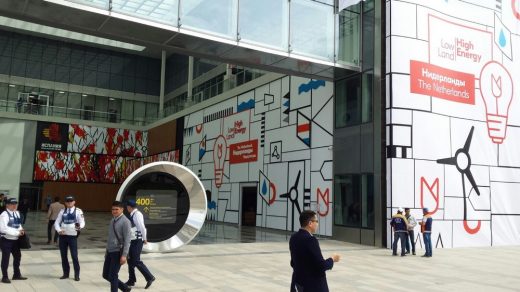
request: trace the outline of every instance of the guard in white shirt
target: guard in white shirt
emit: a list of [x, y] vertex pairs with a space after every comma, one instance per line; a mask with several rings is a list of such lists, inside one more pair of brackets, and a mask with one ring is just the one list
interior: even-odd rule
[[8, 277], [8, 269], [11, 253], [13, 256], [13, 267], [14, 271], [13, 280], [26, 280], [27, 278], [22, 276], [20, 271], [21, 253], [18, 241], [19, 236], [24, 235], [24, 230], [21, 224], [21, 218], [19, 212], [16, 211], [18, 202], [15, 198], [9, 198], [6, 202], [6, 210], [0, 214], [0, 224], [1, 244], [2, 257], [1, 262], [2, 278], [1, 283], [11, 283]]
[[155, 280], [155, 278], [143, 262], [141, 261], [140, 256], [144, 244], [147, 244], [147, 234], [143, 215], [137, 208], [135, 200], [128, 200], [126, 206], [131, 224], [132, 228], [132, 238], [129, 253], [128, 263], [129, 279], [126, 283], [129, 286], [134, 286], [136, 281], [135, 268], [137, 268], [145, 278], [146, 282], [145, 289], [148, 289]]
[[75, 199], [72, 195], [65, 197], [65, 204], [66, 208], [60, 211], [54, 225], [55, 230], [59, 233], [59, 246], [62, 263], [63, 274], [59, 279], [65, 279], [69, 278], [70, 267], [68, 261], [67, 250], [69, 247], [73, 263], [74, 271], [74, 281], [80, 281], [80, 267], [78, 259], [77, 244], [77, 239], [79, 232], [85, 225], [84, 215], [81, 209], [75, 207]]

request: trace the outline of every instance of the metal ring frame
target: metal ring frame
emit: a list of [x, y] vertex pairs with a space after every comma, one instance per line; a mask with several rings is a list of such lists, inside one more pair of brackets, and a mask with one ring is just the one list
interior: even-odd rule
[[150, 242], [143, 246], [143, 251], [152, 252], [170, 252], [182, 246], [187, 244], [198, 234], [204, 223], [207, 211], [207, 201], [204, 187], [196, 175], [191, 170], [184, 166], [176, 163], [175, 162], [155, 162], [144, 165], [136, 170], [124, 181], [119, 190], [116, 198], [121, 201], [124, 200], [123, 195], [126, 189], [133, 183], [143, 175], [156, 172], [167, 173], [177, 178], [184, 186], [188, 194], [190, 205], [189, 213], [185, 223], [179, 231], [175, 235], [168, 239], [160, 242]]

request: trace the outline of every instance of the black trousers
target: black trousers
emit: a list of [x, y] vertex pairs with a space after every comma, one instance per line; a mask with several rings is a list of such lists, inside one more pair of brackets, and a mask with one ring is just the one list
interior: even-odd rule
[[0, 240], [0, 245], [2, 253], [1, 266], [2, 273], [2, 277], [8, 278], [8, 269], [11, 253], [13, 256], [13, 266], [14, 272], [13, 277], [17, 277], [21, 276], [20, 267], [21, 257], [21, 253], [19, 245], [18, 240], [10, 240], [3, 237]]
[[140, 256], [143, 246], [143, 242], [142, 239], [132, 240], [130, 245], [128, 263], [129, 277], [129, 281], [136, 283], [135, 267], [139, 270], [144, 277], [146, 281], [152, 280], [153, 276], [145, 264], [141, 261]]
[[120, 257], [121, 253], [117, 251], [118, 252], [107, 252], [105, 255], [105, 259], [103, 267], [103, 271], [102, 274], [103, 278], [110, 282], [111, 286], [111, 292], [117, 292], [120, 288], [123, 292], [129, 288], [126, 284], [119, 280], [118, 275], [119, 271], [121, 267], [120, 262]]
[[59, 247], [61, 256], [63, 273], [64, 276], [69, 276], [70, 268], [68, 260], [68, 256], [67, 251], [70, 247], [70, 252], [72, 259], [74, 270], [75, 276], [80, 277], [80, 267], [78, 258], [77, 243], [77, 237], [75, 236], [60, 235], [59, 240]]
[[53, 242], [56, 243], [58, 238], [58, 231], [57, 233], [54, 229], [54, 226], [55, 220], [50, 220], [48, 221], [47, 232], [48, 242], [52, 241], [51, 240], [52, 234], [52, 230], [54, 230], [54, 238]]

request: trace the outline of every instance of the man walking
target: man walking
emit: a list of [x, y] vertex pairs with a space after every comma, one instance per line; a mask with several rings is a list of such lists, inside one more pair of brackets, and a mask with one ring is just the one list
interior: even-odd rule
[[[60, 203], [60, 198], [56, 196], [54, 199], [54, 201], [49, 207], [47, 214], [48, 222], [47, 231], [47, 235], [48, 239], [47, 244], [51, 244], [52, 231], [53, 227], [58, 216], [61, 210], [65, 208], [65, 206], [64, 205]], [[58, 234], [57, 230], [54, 233], [54, 241], [53, 239], [54, 244], [57, 244]]]
[[431, 216], [428, 211], [428, 208], [423, 208], [423, 217], [422, 222], [418, 222], [421, 226], [421, 232], [423, 233], [423, 237], [425, 246], [426, 253], [421, 257], [432, 257], [432, 247], [431, 240], [432, 222], [433, 220]]
[[80, 268], [77, 249], [77, 239], [79, 232], [85, 225], [84, 215], [81, 209], [75, 207], [75, 198], [72, 196], [67, 196], [65, 199], [66, 208], [61, 210], [58, 215], [54, 224], [55, 229], [59, 234], [59, 246], [62, 263], [63, 274], [59, 279], [65, 279], [69, 278], [70, 268], [67, 254], [67, 250], [70, 249], [74, 270], [74, 281], [80, 281]]
[[119, 289], [126, 292], [131, 291], [131, 287], [119, 280], [118, 275], [121, 266], [126, 263], [128, 254], [130, 247], [131, 236], [132, 232], [131, 228], [131, 224], [128, 218], [123, 215], [123, 204], [118, 201], [113, 201], [111, 211], [113, 217], [109, 225], [108, 230], [107, 249], [106, 251], [102, 274], [103, 278], [110, 282], [111, 286], [111, 292], [117, 292]]
[[11, 253], [13, 256], [13, 267], [14, 273], [12, 279], [15, 280], [26, 280], [27, 278], [22, 276], [20, 271], [21, 253], [18, 238], [24, 235], [25, 232], [22, 226], [20, 214], [16, 211], [18, 202], [15, 198], [6, 199], [6, 210], [0, 214], [0, 232], [2, 236], [0, 239], [0, 245], [2, 253], [1, 265], [2, 277], [1, 283], [12, 283], [8, 277], [8, 269]]
[[133, 200], [129, 200], [126, 205], [127, 210], [129, 214], [129, 218], [131, 223], [132, 233], [128, 262], [129, 280], [125, 283], [129, 286], [134, 286], [136, 281], [135, 268], [137, 268], [145, 278], [146, 282], [145, 289], [148, 289], [155, 280], [155, 278], [143, 262], [141, 261], [140, 256], [143, 247], [143, 243], [147, 245], [147, 231], [144, 222], [143, 214], [137, 209], [136, 202]]
[[334, 254], [327, 259], [323, 258], [318, 241], [313, 235], [317, 230], [318, 226], [317, 216], [314, 211], [306, 210], [301, 213], [299, 218], [301, 229], [291, 236], [289, 244], [291, 256], [291, 266], [293, 270], [290, 292], [300, 291], [329, 292], [325, 272], [333, 268], [334, 262], [340, 261], [340, 255]]
[[406, 238], [406, 254], [410, 254], [410, 245], [411, 243], [412, 251], [412, 255], [416, 255], [415, 249], [414, 230], [415, 226], [417, 225], [417, 221], [416, 220], [410, 213], [410, 208], [405, 208], [405, 217], [407, 220], [409, 225], [408, 226], [408, 235]]
[[401, 256], [405, 256], [405, 248], [406, 238], [408, 234], [408, 224], [407, 220], [403, 215], [403, 208], [398, 208], [397, 214], [393, 215], [390, 224], [394, 231], [394, 239], [392, 247], [393, 252], [392, 255], [397, 257], [397, 243], [400, 239], [401, 243]]

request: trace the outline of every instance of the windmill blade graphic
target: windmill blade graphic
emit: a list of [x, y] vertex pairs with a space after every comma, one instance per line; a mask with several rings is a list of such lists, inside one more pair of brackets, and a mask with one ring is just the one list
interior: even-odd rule
[[464, 152], [469, 155], [469, 150], [471, 143], [473, 133], [474, 129], [474, 126], [472, 126], [467, 138], [464, 146], [463, 149]]
[[448, 158], [439, 159], [438, 158], [437, 163], [442, 164], [452, 165], [456, 165], [456, 158], [454, 157], [450, 157]]

